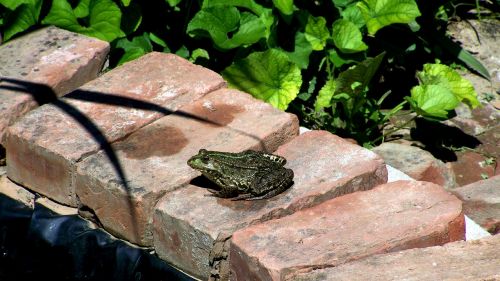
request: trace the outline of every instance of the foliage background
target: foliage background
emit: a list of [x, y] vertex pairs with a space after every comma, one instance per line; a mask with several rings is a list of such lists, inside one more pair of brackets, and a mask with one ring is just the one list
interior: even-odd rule
[[446, 35], [446, 26], [449, 21], [471, 17], [498, 17], [499, 0], [489, 1], [475, 0], [471, 1], [363, 0], [154, 0], [147, 1], [128, 0], [0, 0], [0, 33], [4, 42], [45, 25], [52, 25], [111, 42], [110, 69], [152, 51], [171, 52], [221, 73], [231, 86], [241, 89], [281, 109], [297, 114], [303, 126], [315, 129], [326, 129], [342, 136], [355, 138], [359, 143], [369, 146], [383, 140], [382, 129], [390, 117], [408, 108], [418, 116], [432, 120], [443, 120], [453, 116], [454, 109], [461, 101], [474, 108], [479, 105], [472, 85], [447, 65], [462, 65], [488, 79], [488, 70]]

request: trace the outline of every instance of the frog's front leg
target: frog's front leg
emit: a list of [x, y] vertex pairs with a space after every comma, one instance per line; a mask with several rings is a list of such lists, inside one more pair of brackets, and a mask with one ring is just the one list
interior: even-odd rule
[[270, 198], [277, 195], [281, 193], [287, 189], [292, 185], [293, 181], [294, 174], [292, 170], [284, 168], [282, 169], [267, 173], [262, 175], [261, 177], [257, 177], [252, 184], [253, 191], [251, 195], [246, 196], [240, 199], [251, 200], [257, 200]]

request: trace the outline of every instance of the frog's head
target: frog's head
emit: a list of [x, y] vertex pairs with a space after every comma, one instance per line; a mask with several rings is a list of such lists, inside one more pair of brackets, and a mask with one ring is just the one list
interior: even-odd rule
[[212, 158], [211, 157], [210, 152], [205, 149], [200, 149], [198, 154], [195, 155], [190, 158], [187, 162], [187, 163], [190, 167], [199, 171], [211, 171], [216, 170], [215, 164]]

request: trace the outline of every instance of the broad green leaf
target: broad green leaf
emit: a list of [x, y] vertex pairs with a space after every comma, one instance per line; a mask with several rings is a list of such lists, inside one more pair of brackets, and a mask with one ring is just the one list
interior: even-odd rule
[[305, 28], [305, 37], [311, 45], [313, 50], [323, 50], [326, 45], [326, 41], [330, 38], [330, 34], [326, 26], [326, 21], [324, 17], [317, 17], [309, 16], [308, 21]]
[[255, 1], [251, 0], [204, 0], [203, 2], [202, 9], [218, 6], [231, 6], [245, 8], [251, 11], [255, 14], [260, 16], [261, 15], [268, 10], [269, 10], [258, 4]]
[[[340, 73], [336, 81], [337, 85], [337, 93], [343, 93], [356, 94], [362, 91], [368, 84], [378, 69], [383, 58], [386, 53], [382, 53], [373, 58], [369, 58], [354, 66]], [[354, 89], [351, 86], [355, 83], [360, 83], [360, 86]]]
[[420, 85], [412, 88], [411, 91], [411, 97], [406, 98], [410, 103], [413, 110], [424, 117], [434, 120], [442, 120], [447, 119], [450, 110], [452, 110], [459, 104], [459, 100], [455, 96], [449, 89], [441, 85]]
[[300, 89], [302, 82], [301, 73], [299, 67], [289, 60], [286, 54], [276, 49], [270, 49], [264, 52], [256, 52], [251, 54], [246, 58], [236, 61], [222, 72], [222, 76], [228, 82], [230, 86], [252, 94], [256, 98], [263, 100], [282, 110], [286, 109], [291, 101], [296, 97]]
[[198, 48], [194, 50], [193, 51], [189, 60], [192, 62], [195, 62], [198, 58], [202, 58], [209, 59], [209, 54], [206, 50], [199, 48]]
[[258, 4], [253, 0], [204, 0], [202, 5], [202, 9], [219, 6], [220, 7], [236, 7], [246, 9], [257, 15], [264, 24], [266, 28], [265, 34], [265, 38], [269, 38], [274, 21], [273, 11]]
[[273, 0], [273, 3], [276, 8], [282, 13], [286, 15], [291, 15], [293, 12], [293, 0]]
[[291, 61], [298, 65], [301, 69], [305, 69], [308, 67], [309, 63], [309, 57], [312, 51], [312, 48], [310, 43], [306, 40], [305, 35], [304, 33], [298, 32], [297, 31], [295, 38], [295, 47], [293, 52], [285, 52], [288, 56]]
[[112, 0], [90, 0], [89, 5], [89, 27], [80, 25], [74, 12], [69, 3], [64, 0], [53, 0], [49, 13], [42, 22], [44, 24], [50, 24], [75, 32], [98, 38], [103, 40], [110, 41], [125, 35], [120, 29], [121, 16], [121, 12], [117, 5]]
[[196, 14], [188, 25], [187, 32], [192, 36], [208, 34], [219, 48], [226, 49], [230, 49], [255, 43], [266, 36], [266, 27], [260, 18], [248, 12], [242, 12], [241, 17], [237, 8], [224, 6], [215, 6], [201, 10]]
[[33, 2], [34, 1], [28, 0], [0, 0], [0, 5], [2, 5], [8, 9], [12, 11], [13, 11], [19, 6], [22, 4], [29, 4]]
[[363, 0], [357, 3], [357, 7], [360, 9], [367, 26], [369, 35], [373, 35], [380, 29], [386, 26], [396, 23], [409, 23], [417, 17], [421, 15], [415, 0]]
[[335, 7], [339, 8], [343, 8], [349, 5], [354, 2], [356, 2], [356, 0], [332, 0], [332, 3], [333, 1]]
[[23, 4], [17, 6], [13, 12], [6, 20], [6, 28], [4, 32], [4, 40], [6, 41], [16, 34], [22, 32], [26, 30], [37, 23], [41, 8], [42, 0], [25, 0]]
[[327, 107], [331, 106], [331, 101], [334, 94], [335, 94], [336, 86], [334, 79], [329, 79], [325, 84], [320, 90], [318, 94], [314, 105], [315, 107], [315, 111], [319, 111], [324, 108]]
[[440, 85], [445, 87], [451, 91], [456, 97], [460, 101], [465, 103], [471, 107], [474, 108], [480, 105], [480, 103], [477, 98], [477, 95], [471, 82], [461, 77], [460, 74], [448, 66], [440, 64], [424, 64], [423, 71], [418, 73], [418, 77], [423, 85]]
[[341, 13], [342, 18], [350, 21], [354, 23], [358, 28], [363, 28], [361, 27], [365, 26], [365, 22], [361, 12], [359, 8], [354, 4], [353, 4], [351, 5], [350, 5], [344, 10]]
[[174, 7], [178, 5], [182, 0], [166, 0], [167, 3], [172, 7]]
[[359, 62], [351, 58], [347, 55], [343, 54], [339, 54], [334, 48], [328, 50], [328, 59], [333, 63], [336, 68], [338, 68], [346, 64], [356, 63]]
[[80, 0], [80, 1], [74, 10], [74, 13], [77, 18], [83, 18], [89, 16], [90, 10], [89, 6], [91, 0]]
[[136, 36], [130, 41], [125, 38], [119, 39], [117, 42], [116, 47], [124, 50], [125, 52], [123, 56], [119, 59], [118, 66], [124, 63], [138, 58], [143, 55], [152, 51], [152, 45], [150, 41], [147, 33], [145, 33], [141, 36]]
[[332, 34], [332, 38], [335, 45], [339, 50], [345, 53], [353, 53], [363, 51], [369, 47], [362, 41], [362, 35], [360, 31], [357, 26], [353, 23], [347, 20], [343, 19], [339, 19], [333, 23]]

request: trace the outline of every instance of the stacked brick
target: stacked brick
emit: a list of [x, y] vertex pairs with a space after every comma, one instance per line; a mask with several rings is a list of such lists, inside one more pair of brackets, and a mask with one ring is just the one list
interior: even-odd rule
[[[74, 78], [78, 83], [59, 89], [53, 79], [70, 80], [58, 69], [18, 76], [7, 83], [40, 83], [58, 95], [66, 95], [28, 112], [18, 112], [20, 117], [3, 122], [4, 144], [7, 151], [7, 175], [10, 180], [65, 205], [92, 211], [105, 229], [114, 235], [141, 246], [154, 247], [159, 257], [197, 278], [216, 280], [323, 280], [342, 273], [337, 270], [350, 266], [369, 267], [368, 259], [392, 259], [391, 253], [379, 258], [380, 254], [440, 245], [464, 239], [464, 219], [461, 201], [436, 184], [421, 182], [400, 181], [387, 184], [387, 171], [384, 161], [376, 154], [325, 131], [313, 131], [299, 135], [299, 124], [296, 116], [281, 111], [240, 91], [229, 89], [220, 75], [173, 55], [153, 52], [97, 77], [88, 75], [89, 79]], [[201, 148], [231, 152], [253, 149], [272, 152], [288, 159], [286, 166], [295, 172], [294, 184], [285, 192], [269, 199], [253, 201], [236, 201], [208, 196], [209, 192], [199, 182], [200, 173], [187, 166], [186, 161]], [[72, 56], [54, 56], [61, 65], [69, 57], [94, 57], [95, 65], [102, 65], [91, 47], [85, 48], [79, 43], [79, 49], [70, 51]], [[0, 104], [6, 108], [15, 95], [5, 95]], [[406, 258], [421, 257], [427, 254], [410, 252]], [[499, 242], [494, 239], [484, 243], [484, 248]], [[444, 254], [437, 248], [429, 254], [436, 256]], [[0, 48], [0, 56], [10, 48], [6, 45]], [[0, 90], [10, 85], [1, 81]], [[449, 247], [475, 247], [467, 244]], [[18, 111], [17, 107], [8, 107], [11, 112]], [[81, 36], [70, 34], [68, 39]], [[62, 32], [51, 27], [52, 32]]]

